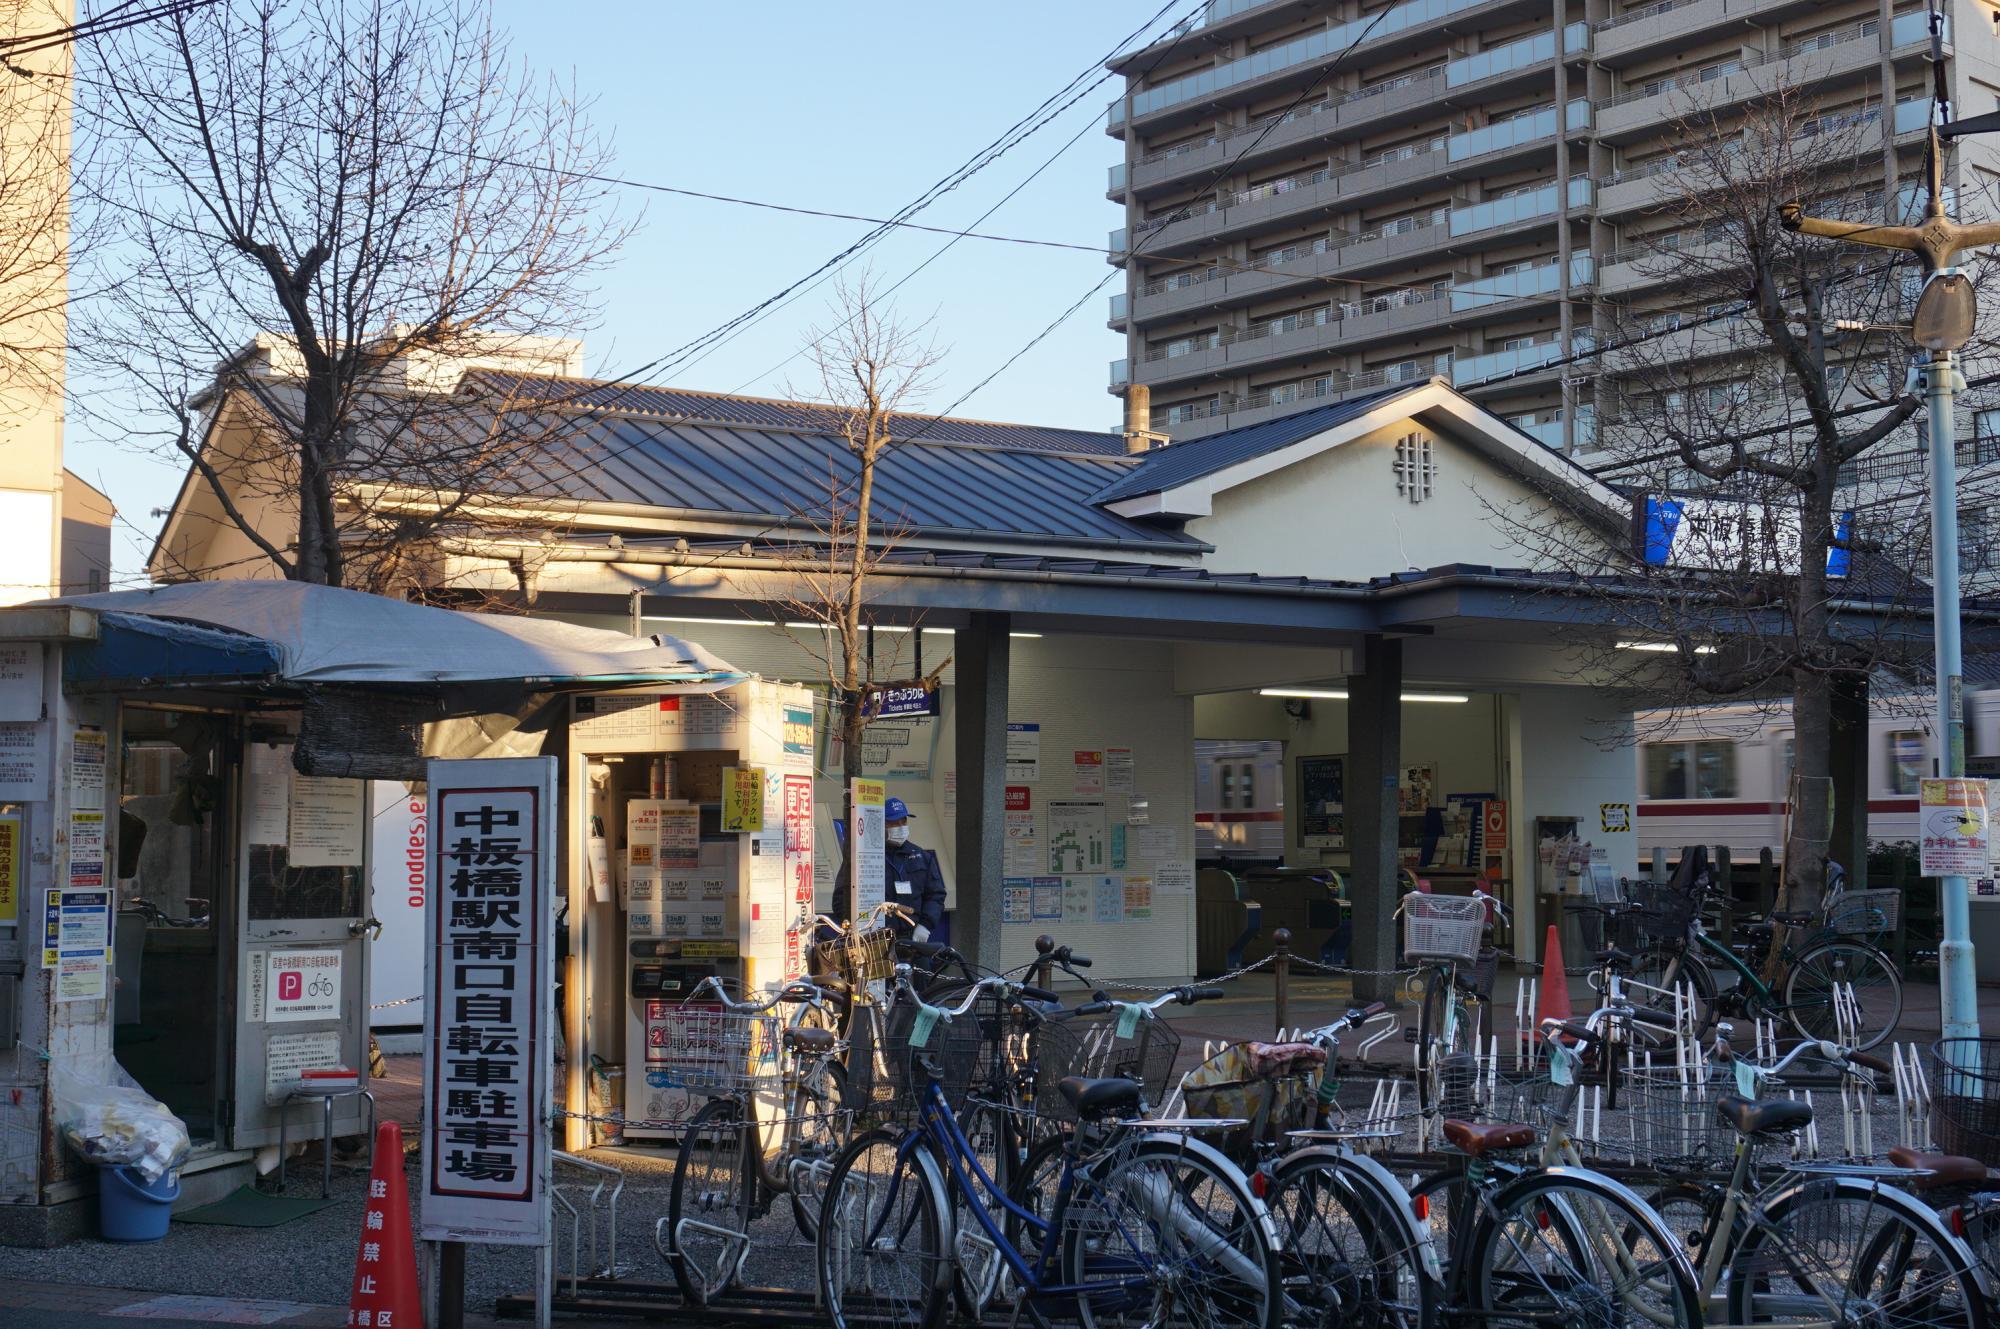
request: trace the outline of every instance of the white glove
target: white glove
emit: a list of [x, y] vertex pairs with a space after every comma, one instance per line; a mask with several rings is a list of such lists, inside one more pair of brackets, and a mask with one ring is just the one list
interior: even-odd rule
[[929, 928], [922, 924], [916, 924], [913, 930], [912, 939], [919, 944], [927, 942], [930, 932]]

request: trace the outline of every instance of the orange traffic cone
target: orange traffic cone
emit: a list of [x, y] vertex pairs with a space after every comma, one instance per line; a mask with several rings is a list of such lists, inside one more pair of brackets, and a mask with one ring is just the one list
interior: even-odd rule
[[1558, 926], [1552, 922], [1548, 927], [1542, 971], [1535, 1016], [1536, 1032], [1540, 1030], [1543, 1021], [1552, 1018], [1567, 1022], [1573, 1014], [1561, 949]]
[[404, 1154], [399, 1124], [385, 1121], [378, 1127], [347, 1323], [357, 1329], [423, 1329], [407, 1188], [403, 1173]]

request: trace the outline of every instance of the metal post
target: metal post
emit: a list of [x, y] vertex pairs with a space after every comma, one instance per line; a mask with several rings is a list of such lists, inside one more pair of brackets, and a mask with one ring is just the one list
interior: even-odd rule
[[466, 1246], [459, 1242], [441, 1242], [438, 1247], [439, 1255], [437, 1273], [438, 1290], [437, 1315], [437, 1329], [464, 1329], [465, 1265]]
[[1293, 936], [1287, 928], [1279, 928], [1273, 936], [1273, 970], [1275, 982], [1275, 1022], [1277, 1032], [1282, 1033], [1289, 1025], [1289, 994], [1290, 944]]
[[[1939, 748], [1939, 776], [1957, 779], [1964, 776], [1964, 736], [1959, 611], [1959, 581], [1956, 510], [1956, 470], [1953, 401], [1956, 371], [1950, 350], [1933, 350], [1925, 370], [1929, 415], [1934, 639], [1936, 654], [1936, 730]], [[1943, 937], [1940, 947], [1942, 1030], [1945, 1039], [1979, 1037], [1975, 964], [1969, 926], [1968, 882], [1964, 876], [1945, 876], [1939, 881]]]

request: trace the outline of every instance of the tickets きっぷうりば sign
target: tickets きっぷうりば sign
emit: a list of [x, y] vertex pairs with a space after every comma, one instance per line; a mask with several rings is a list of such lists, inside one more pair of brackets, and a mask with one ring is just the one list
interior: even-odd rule
[[553, 963], [551, 896], [555, 873], [554, 803], [556, 763], [549, 758], [429, 761], [433, 892], [426, 947], [425, 1102], [420, 1236], [427, 1240], [533, 1245], [547, 1244], [548, 1110], [552, 1067]]

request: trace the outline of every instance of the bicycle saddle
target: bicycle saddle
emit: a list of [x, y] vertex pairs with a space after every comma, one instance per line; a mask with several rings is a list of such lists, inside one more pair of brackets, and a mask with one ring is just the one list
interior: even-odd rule
[[1763, 1099], [1754, 1101], [1726, 1093], [1717, 1099], [1717, 1114], [1722, 1123], [1742, 1135], [1778, 1134], [1798, 1130], [1813, 1121], [1813, 1110], [1809, 1104], [1788, 1099]]
[[1886, 1153], [1893, 1166], [1930, 1172], [1929, 1176], [1911, 1178], [1908, 1183], [1912, 1189], [1920, 1191], [1960, 1186], [1984, 1185], [1989, 1176], [1987, 1165], [1973, 1158], [1947, 1154], [1921, 1152], [1905, 1146], [1892, 1146]]
[[1637, 958], [1629, 952], [1614, 947], [1596, 953], [1594, 959], [1596, 963], [1622, 969], [1630, 969]]
[[832, 1051], [837, 1041], [834, 1032], [828, 1029], [806, 1026], [790, 1026], [783, 1029], [783, 1044], [788, 1048], [817, 1054]]
[[1137, 1112], [1140, 1106], [1140, 1083], [1124, 1078], [1095, 1078], [1071, 1076], [1062, 1078], [1058, 1083], [1059, 1092], [1084, 1120], [1098, 1120], [1104, 1117]]
[[1441, 1126], [1447, 1142], [1471, 1157], [1479, 1157], [1487, 1153], [1531, 1146], [1537, 1141], [1534, 1126], [1526, 1124], [1502, 1123], [1474, 1123], [1456, 1119], [1446, 1119]]

